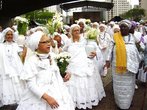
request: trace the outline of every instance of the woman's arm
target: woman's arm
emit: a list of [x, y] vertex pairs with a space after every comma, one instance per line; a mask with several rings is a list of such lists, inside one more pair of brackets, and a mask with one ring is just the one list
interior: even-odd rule
[[41, 98], [47, 101], [47, 102], [51, 107], [52, 108], [57, 108], [59, 105], [55, 99], [47, 94], [46, 92], [37, 86], [36, 81], [36, 77], [34, 76], [33, 78], [29, 78], [26, 82], [27, 82], [27, 86], [29, 90], [39, 98]]

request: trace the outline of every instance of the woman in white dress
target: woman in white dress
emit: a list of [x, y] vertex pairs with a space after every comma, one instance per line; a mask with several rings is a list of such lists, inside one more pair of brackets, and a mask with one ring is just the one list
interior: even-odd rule
[[52, 58], [52, 54], [50, 53], [51, 39], [41, 31], [37, 31], [31, 35], [29, 42], [28, 40], [29, 46], [34, 52], [34, 55], [30, 56], [28, 60], [24, 63], [24, 73], [23, 71], [20, 78], [26, 82], [26, 88], [24, 91], [24, 93], [20, 102], [18, 106], [17, 110], [74, 110], [75, 107], [74, 106], [72, 99], [69, 94], [67, 89], [63, 82], [63, 80], [61, 76], [60, 77], [59, 69], [56, 64], [53, 60]]
[[0, 54], [0, 106], [7, 105], [17, 104], [19, 102], [23, 88], [22, 82], [20, 82], [19, 77], [19, 76], [22, 71], [23, 64], [22, 63], [20, 58], [18, 54], [19, 54], [20, 50], [18, 45], [15, 42], [15, 38], [14, 31], [10, 28], [9, 27], [4, 30], [3, 30], [1, 38], [0, 49], [1, 49]]
[[[106, 59], [108, 55], [109, 47], [112, 40], [110, 36], [106, 31], [106, 25], [104, 24], [100, 24], [99, 28], [100, 32], [100, 33], [97, 37], [97, 39], [98, 45], [103, 55], [103, 61], [104, 59], [103, 65], [104, 67]], [[101, 73], [99, 73], [103, 76], [107, 76], [106, 75], [108, 71], [108, 68], [106, 67], [101, 69]]]
[[63, 49], [71, 54], [71, 57], [70, 62], [67, 68], [67, 72], [71, 73], [71, 79], [66, 83], [70, 93], [71, 94], [74, 101], [75, 105], [78, 109], [85, 109], [87, 108], [92, 109], [92, 106], [94, 106], [98, 105], [99, 101], [105, 96], [105, 94], [102, 82], [99, 74], [97, 69], [97, 65], [94, 65], [94, 62], [90, 60], [87, 56], [85, 49], [86, 44], [85, 43], [84, 39], [81, 35], [80, 37], [80, 26], [77, 24], [72, 24], [70, 32], [72, 37], [71, 38], [69, 42], [65, 45]]
[[131, 28], [131, 22], [128, 20], [122, 20], [120, 23], [120, 32], [114, 34], [114, 40], [110, 50], [110, 53], [108, 54], [108, 58], [106, 62], [106, 66], [109, 67], [110, 65], [110, 61], [112, 58], [112, 66], [113, 84], [113, 88], [115, 101], [119, 109], [120, 110], [129, 110], [133, 97], [135, 89], [135, 78], [136, 74], [138, 71], [140, 59], [138, 50], [137, 49], [135, 43], [134, 36], [130, 33], [129, 32]]

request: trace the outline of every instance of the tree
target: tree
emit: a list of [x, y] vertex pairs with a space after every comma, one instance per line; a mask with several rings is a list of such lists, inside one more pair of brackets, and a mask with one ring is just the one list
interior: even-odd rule
[[49, 12], [49, 11], [45, 9], [40, 9], [42, 10], [36, 10], [25, 14], [22, 16], [26, 16], [24, 17], [26, 18], [30, 21], [35, 21], [41, 24], [46, 24], [50, 18], [51, 19], [52, 19], [55, 13], [51, 12]]
[[136, 21], [140, 21], [145, 15], [145, 10], [141, 8], [134, 8], [120, 15], [123, 19], [130, 19]]

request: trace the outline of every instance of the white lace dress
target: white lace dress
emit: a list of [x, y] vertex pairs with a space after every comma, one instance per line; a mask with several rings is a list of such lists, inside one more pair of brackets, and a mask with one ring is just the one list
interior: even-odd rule
[[70, 93], [72, 96], [75, 104], [77, 108], [82, 109], [80, 108], [86, 109], [86, 107], [92, 109], [92, 106], [94, 106], [98, 105], [98, 103], [105, 95], [105, 94], [102, 82], [97, 68], [98, 68], [95, 64], [95, 62], [91, 59], [87, 58], [87, 55], [85, 49], [85, 45], [82, 41], [80, 42], [71, 42], [68, 46], [67, 50], [72, 56], [71, 55], [71, 60], [67, 69], [67, 71], [71, 73], [71, 79], [66, 83]]
[[[24, 89], [24, 93], [20, 102], [17, 108], [17, 110], [74, 110], [74, 104], [71, 97], [68, 92], [68, 90], [65, 85], [64, 86], [63, 80], [60, 75], [59, 70], [55, 63], [50, 64], [51, 62], [46, 58], [39, 56], [41, 57], [37, 57], [37, 55], [33, 55], [35, 56], [31, 56], [25, 63], [24, 67], [24, 71], [21, 76], [21, 79], [25, 81], [26, 81], [27, 87], [25, 91]], [[59, 105], [59, 107], [55, 109], [52, 109], [48, 103], [43, 99], [41, 98], [44, 93], [46, 93], [57, 101]]]
[[18, 45], [15, 43], [3, 43], [1, 44], [0, 45], [0, 50], [1, 48], [0, 55], [0, 101], [1, 105], [0, 106], [12, 104], [15, 104], [19, 102], [23, 89], [23, 83], [19, 80], [19, 76], [22, 70], [22, 67], [23, 65], [18, 54], [18, 49], [19, 51]]

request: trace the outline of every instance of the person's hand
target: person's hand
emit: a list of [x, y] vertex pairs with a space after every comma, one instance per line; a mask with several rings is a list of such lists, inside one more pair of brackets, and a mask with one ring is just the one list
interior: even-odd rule
[[103, 50], [101, 51], [105, 51], [106, 49], [106, 47], [105, 47], [101, 49]]
[[55, 43], [53, 39], [51, 37], [51, 45], [54, 49], [55, 47]]
[[95, 52], [91, 52], [89, 56], [91, 57], [89, 58], [94, 58], [96, 56], [96, 52], [94, 51]]
[[42, 97], [44, 99], [45, 99], [52, 109], [58, 108], [59, 106], [59, 105], [56, 100], [52, 97], [48, 95], [45, 93], [44, 93]]
[[70, 79], [71, 75], [69, 72], [66, 72], [66, 74], [64, 78], [63, 77], [64, 82], [68, 81]]
[[106, 62], [103, 68], [108, 67], [106, 68], [110, 68], [110, 61], [106, 61]]

